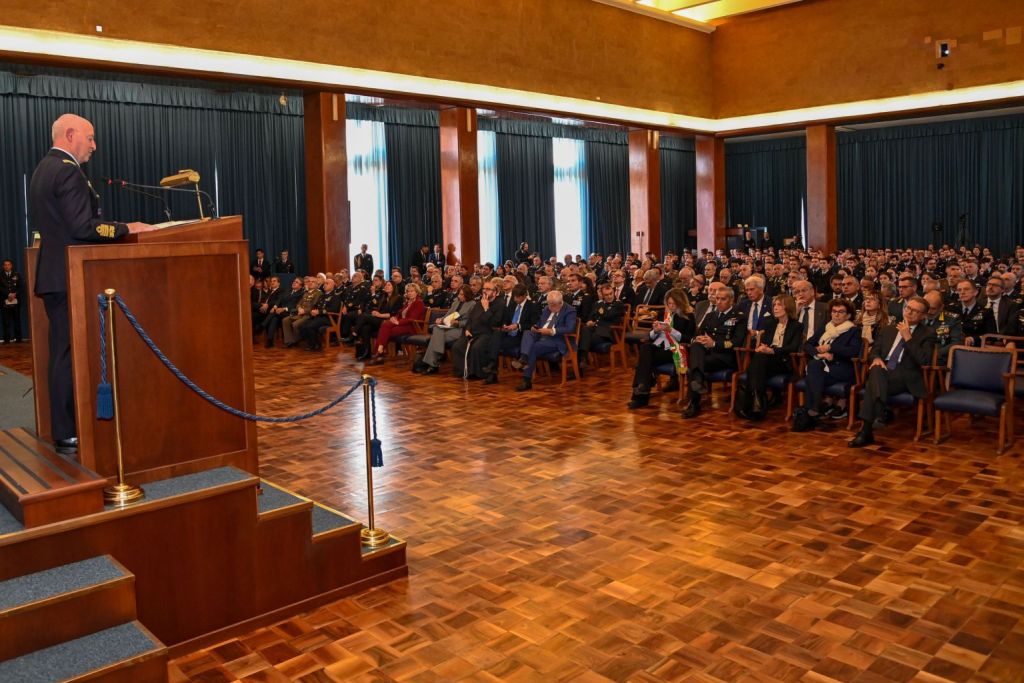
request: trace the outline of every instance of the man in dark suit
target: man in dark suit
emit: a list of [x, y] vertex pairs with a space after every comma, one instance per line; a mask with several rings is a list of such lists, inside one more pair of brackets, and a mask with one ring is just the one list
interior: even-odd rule
[[265, 253], [263, 249], [257, 249], [255, 253], [255, 258], [250, 267], [250, 274], [258, 281], [262, 281], [270, 276], [271, 268], [270, 264], [265, 260]]
[[870, 363], [865, 384], [864, 399], [860, 407], [859, 416], [863, 422], [860, 430], [848, 444], [852, 448], [860, 448], [874, 443], [873, 431], [877, 420], [884, 415], [888, 396], [908, 391], [920, 400], [927, 396], [922, 367], [931, 362], [936, 340], [935, 330], [924, 323], [929, 304], [922, 298], [915, 296], [907, 300], [902, 320], [879, 331], [869, 354]]
[[[269, 283], [269, 289], [259, 302], [252, 315], [252, 323], [254, 335], [263, 328], [271, 309], [279, 305], [280, 300], [283, 295], [280, 285], [280, 278], [276, 276], [271, 276], [268, 281]], [[268, 345], [272, 345], [272, 339], [267, 340]]]
[[994, 324], [994, 332], [997, 334], [1014, 336], [1018, 335], [1018, 317], [1019, 307], [1010, 299], [1004, 296], [1004, 282], [997, 272], [988, 278], [985, 290], [987, 300], [984, 305], [991, 311]]
[[426, 244], [422, 244], [419, 248], [413, 255], [410, 265], [418, 268], [419, 272], [421, 273], [425, 272], [426, 264], [431, 262], [430, 259], [430, 249]]
[[538, 305], [529, 298], [529, 293], [525, 285], [517, 284], [511, 289], [512, 301], [505, 309], [500, 329], [491, 336], [489, 352], [490, 365], [483, 368], [487, 373], [485, 384], [493, 384], [497, 382], [497, 375], [496, 368], [499, 355], [513, 353], [518, 356], [521, 346], [524, 332], [532, 328], [536, 322], [540, 312]]
[[0, 270], [0, 315], [2, 319], [3, 337], [0, 343], [22, 342], [21, 316], [22, 305], [24, 298], [24, 284], [20, 274], [14, 270], [13, 260], [5, 259]]
[[745, 298], [737, 305], [737, 309], [742, 313], [746, 321], [747, 329], [751, 331], [763, 330], [769, 321], [773, 320], [772, 303], [765, 294], [765, 279], [759, 275], [751, 275], [743, 282]]
[[570, 351], [563, 335], [575, 332], [577, 320], [576, 310], [571, 306], [564, 304], [561, 292], [554, 290], [548, 293], [546, 306], [533, 328], [525, 333], [521, 348], [519, 360], [513, 362], [513, 367], [524, 370], [521, 383], [516, 387], [516, 391], [527, 391], [532, 389], [532, 376], [538, 358], [554, 353], [564, 356]]
[[634, 291], [630, 282], [627, 281], [624, 270], [616, 269], [611, 274], [611, 282], [613, 289], [613, 296], [624, 304], [632, 305], [634, 297]]
[[497, 283], [489, 281], [484, 283], [478, 304], [470, 313], [462, 336], [455, 340], [451, 348], [453, 375], [465, 379], [483, 379], [490, 375], [487, 367], [490, 363], [489, 352], [491, 345], [491, 337], [500, 330], [506, 309], [504, 297], [499, 294]]
[[282, 273], [295, 274], [295, 269], [294, 263], [289, 258], [289, 254], [288, 250], [282, 250], [279, 257], [273, 265], [273, 273]]
[[64, 114], [55, 121], [51, 130], [53, 146], [34, 171], [29, 188], [28, 204], [30, 229], [40, 232], [41, 238], [36, 274], [35, 293], [42, 297], [49, 322], [49, 356], [48, 379], [50, 397], [51, 433], [61, 454], [77, 453], [77, 432], [75, 424], [67, 292], [66, 248], [71, 245], [115, 242], [130, 233], [152, 230], [151, 226], [141, 223], [127, 224], [103, 219], [97, 194], [79, 165], [88, 161], [96, 149], [94, 127], [88, 120], [72, 114]]
[[697, 302], [694, 306], [694, 319], [695, 329], [699, 328], [710, 313], [714, 312], [716, 308], [717, 294], [721, 291], [728, 288], [724, 284], [716, 280], [709, 284], [707, 290], [707, 297]]
[[638, 288], [634, 294], [634, 305], [662, 305], [664, 298], [664, 291], [659, 286], [659, 273], [654, 268], [645, 272], [643, 276], [643, 285]]
[[445, 254], [442, 252], [440, 244], [435, 243], [429, 257], [430, 262], [443, 271], [445, 264]]
[[820, 336], [830, 318], [827, 308], [822, 302], [817, 301], [815, 289], [812, 283], [806, 280], [797, 280], [793, 285], [792, 289], [797, 305], [797, 319], [804, 329], [804, 342], [816, 336]]
[[360, 248], [360, 253], [356, 254], [354, 258], [354, 271], [359, 270], [363, 271], [368, 279], [374, 275], [373, 262], [373, 256], [367, 252], [368, 247], [366, 244], [362, 244]]

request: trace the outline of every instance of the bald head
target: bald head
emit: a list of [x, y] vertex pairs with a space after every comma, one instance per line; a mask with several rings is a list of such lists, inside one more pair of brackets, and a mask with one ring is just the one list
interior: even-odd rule
[[60, 116], [53, 124], [51, 129], [53, 146], [72, 154], [79, 164], [87, 162], [96, 148], [94, 129], [92, 124], [83, 117], [68, 113]]

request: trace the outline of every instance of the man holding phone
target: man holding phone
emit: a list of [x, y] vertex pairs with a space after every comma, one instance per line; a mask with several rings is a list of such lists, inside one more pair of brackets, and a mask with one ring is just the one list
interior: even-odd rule
[[532, 376], [538, 358], [557, 352], [561, 357], [569, 353], [568, 343], [563, 335], [576, 332], [577, 314], [573, 307], [564, 305], [562, 292], [553, 289], [547, 296], [547, 305], [542, 312], [537, 322], [524, 336], [519, 359], [512, 362], [513, 367], [524, 370], [521, 383], [515, 389], [520, 392], [532, 389]]

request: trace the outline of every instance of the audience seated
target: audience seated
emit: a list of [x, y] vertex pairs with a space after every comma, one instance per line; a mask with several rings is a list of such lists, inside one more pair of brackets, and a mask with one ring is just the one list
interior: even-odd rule
[[441, 320], [433, 326], [429, 343], [421, 358], [417, 358], [413, 366], [413, 371], [417, 373], [434, 374], [438, 372], [440, 363], [447, 348], [462, 336], [463, 330], [469, 320], [469, 315], [477, 304], [475, 300], [473, 291], [470, 285], [462, 285], [458, 291], [457, 297]]
[[795, 371], [791, 356], [799, 351], [803, 343], [803, 329], [796, 320], [796, 301], [791, 295], [779, 294], [771, 303], [771, 318], [758, 329], [752, 332], [754, 338], [746, 372], [746, 381], [739, 391], [735, 408], [738, 416], [757, 421], [764, 418], [767, 408], [767, 382], [770, 377], [785, 375], [792, 377]]
[[638, 347], [639, 358], [633, 380], [633, 392], [627, 408], [636, 409], [648, 405], [650, 392], [655, 382], [655, 371], [658, 366], [671, 363], [675, 364], [677, 371], [687, 368], [687, 360], [682, 357], [686, 352], [685, 348], [692, 340], [695, 328], [693, 313], [685, 294], [681, 289], [673, 289], [668, 292], [664, 300], [665, 316], [663, 320], [654, 322], [650, 331], [650, 339]]
[[569, 351], [568, 343], [564, 335], [574, 333], [576, 329], [577, 317], [576, 311], [573, 307], [565, 305], [561, 291], [554, 290], [547, 294], [547, 304], [541, 313], [535, 325], [529, 330], [525, 332], [518, 359], [512, 363], [513, 367], [523, 370], [522, 380], [515, 391], [527, 391], [532, 389], [532, 378], [538, 358], [554, 354], [565, 356]]
[[861, 428], [849, 443], [849, 447], [858, 448], [874, 443], [874, 430], [884, 424], [888, 396], [909, 391], [916, 399], [922, 399], [928, 394], [922, 368], [930, 363], [936, 341], [935, 329], [923, 323], [928, 312], [928, 304], [922, 297], [914, 296], [906, 301], [903, 310], [903, 317], [897, 324], [887, 326], [879, 331], [868, 357], [869, 363], [865, 385], [865, 395], [860, 407], [859, 416], [862, 421]]
[[[417, 323], [423, 320], [425, 312], [425, 306], [422, 300], [422, 289], [420, 285], [411, 282], [405, 289], [403, 306], [386, 320], [382, 321], [377, 332], [375, 344], [376, 348], [369, 364], [377, 365], [383, 362], [383, 357], [391, 340], [402, 335], [407, 335], [415, 332]], [[434, 248], [440, 248], [436, 244]]]
[[701, 412], [701, 397], [708, 392], [707, 376], [719, 370], [737, 370], [736, 349], [743, 346], [747, 331], [745, 317], [734, 305], [735, 293], [731, 287], [727, 286], [719, 290], [715, 298], [715, 309], [706, 314], [689, 347], [690, 402], [683, 414], [684, 419], [696, 417]]
[[843, 411], [841, 403], [833, 404], [825, 400], [825, 387], [835, 384], [853, 384], [856, 378], [854, 363], [860, 357], [862, 350], [861, 332], [853, 321], [856, 311], [852, 303], [843, 297], [829, 301], [828, 310], [830, 319], [820, 334], [815, 334], [805, 342], [804, 348], [809, 360], [806, 367], [805, 386], [805, 407], [794, 418], [793, 431], [805, 431], [815, 428], [823, 415], [832, 416], [833, 411]]

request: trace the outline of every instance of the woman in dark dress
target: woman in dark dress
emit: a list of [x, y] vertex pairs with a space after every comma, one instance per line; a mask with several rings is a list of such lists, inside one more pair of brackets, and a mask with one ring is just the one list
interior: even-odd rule
[[803, 329], [796, 321], [796, 303], [792, 296], [780, 295], [775, 297], [772, 303], [773, 319], [768, 322], [763, 329], [756, 332], [759, 336], [748, 365], [746, 383], [741, 386], [736, 403], [736, 412], [741, 417], [754, 420], [763, 419], [766, 411], [766, 383], [769, 377], [785, 374], [789, 375], [793, 372], [791, 354], [798, 352], [801, 346]]
[[639, 359], [634, 375], [632, 396], [627, 408], [634, 409], [644, 407], [648, 404], [650, 391], [655, 382], [655, 369], [660, 365], [673, 363], [673, 350], [680, 345], [685, 348], [691, 341], [695, 330], [693, 312], [684, 292], [679, 289], [672, 289], [665, 295], [665, 319], [654, 323], [650, 332], [649, 340], [639, 346]]

